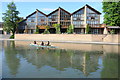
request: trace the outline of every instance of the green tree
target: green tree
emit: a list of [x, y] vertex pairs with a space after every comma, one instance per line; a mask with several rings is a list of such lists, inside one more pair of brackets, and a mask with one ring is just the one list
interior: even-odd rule
[[67, 28], [67, 33], [70, 34], [72, 34], [74, 31], [74, 27], [75, 26], [71, 25]]
[[102, 7], [104, 14], [104, 23], [110, 26], [120, 26], [120, 2], [111, 2], [109, 0], [108, 0], [107, 1], [109, 1], [109, 2], [103, 2], [106, 0], [103, 0], [102, 5], [104, 6]]
[[49, 33], [50, 26], [46, 25], [45, 28], [44, 34], [50, 34], [50, 31]]
[[91, 28], [87, 23], [86, 30], [86, 34], [90, 34], [91, 32]]
[[8, 10], [5, 11], [7, 12], [2, 14], [4, 15], [3, 20], [4, 22], [3, 23], [4, 27], [3, 25], [3, 30], [8, 32], [12, 32], [12, 36], [9, 38], [14, 38], [14, 35], [18, 25], [19, 20], [20, 20], [18, 16], [19, 12], [19, 11], [16, 10], [16, 6], [14, 2], [12, 2], [7, 5]]
[[36, 30], [35, 34], [39, 34], [39, 30], [38, 26], [36, 26]]
[[56, 34], [60, 34], [61, 33], [60, 30], [60, 24], [54, 24], [51, 26], [55, 27], [56, 31]]

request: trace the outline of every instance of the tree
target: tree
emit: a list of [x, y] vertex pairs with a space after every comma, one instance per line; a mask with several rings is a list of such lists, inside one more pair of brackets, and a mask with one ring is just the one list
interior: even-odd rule
[[54, 24], [51, 26], [55, 27], [56, 31], [56, 34], [60, 34], [61, 33], [60, 30], [60, 24]]
[[90, 34], [91, 32], [91, 28], [87, 23], [86, 30], [86, 34]]
[[[107, 0], [103, 0], [102, 5], [103, 3], [103, 7], [102, 7], [104, 14], [104, 23], [110, 26], [120, 26], [120, 2], [104, 2]], [[108, 0], [108, 1], [109, 1], [110, 0]]]
[[44, 34], [50, 34], [49, 30], [47, 29], [50, 29], [50, 26], [46, 25], [45, 28]]
[[19, 12], [19, 11], [16, 10], [16, 6], [14, 2], [12, 2], [7, 5], [8, 9], [8, 10], [5, 11], [7, 12], [2, 14], [4, 15], [3, 20], [4, 22], [3, 23], [4, 27], [3, 25], [3, 30], [8, 32], [12, 32], [12, 36], [9, 38], [14, 38], [14, 35], [18, 25], [19, 20], [20, 20], [18, 16]]
[[38, 26], [36, 26], [36, 30], [35, 34], [39, 34], [39, 30]]
[[67, 33], [70, 34], [72, 34], [74, 31], [74, 27], [75, 26], [71, 25], [67, 28]]

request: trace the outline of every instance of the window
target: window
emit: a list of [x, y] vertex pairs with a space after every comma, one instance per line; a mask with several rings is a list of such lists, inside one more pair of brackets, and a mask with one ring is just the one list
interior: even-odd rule
[[52, 21], [55, 21], [54, 17], [53, 19], [52, 17]]
[[95, 17], [91, 17], [91, 19], [95, 19]]
[[46, 20], [42, 19], [41, 18], [41, 22], [44, 22]]

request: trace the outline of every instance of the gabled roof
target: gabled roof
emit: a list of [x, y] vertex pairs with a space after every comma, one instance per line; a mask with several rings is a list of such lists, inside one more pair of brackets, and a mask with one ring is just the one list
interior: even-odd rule
[[17, 24], [19, 24], [27, 20], [28, 19], [24, 19]]
[[27, 16], [26, 18], [30, 17], [31, 16], [37, 12], [35, 10], [34, 12]]
[[87, 7], [99, 14], [102, 14], [100, 12], [93, 8], [87, 4], [86, 5]]
[[36, 9], [38, 12], [46, 16], [48, 16], [46, 14], [37, 9]]
[[83, 9], [84, 9], [85, 6], [77, 10], [70, 15], [72, 15]]
[[70, 13], [64, 9], [60, 7], [59, 8], [48, 14], [47, 16], [49, 16], [54, 13], [60, 9], [64, 11], [70, 15], [72, 14]]
[[70, 15], [72, 14], [70, 13], [64, 9], [60, 7], [59, 8]]
[[102, 14], [101, 13], [93, 8], [87, 4], [86, 5], [72, 13], [72, 15], [85, 8], [85, 6], [86, 6], [98, 14]]
[[32, 16], [34, 14], [38, 11], [40, 13], [46, 16], [48, 16], [46, 14], [42, 12], [37, 9], [36, 10], [36, 11], [35, 11], [26, 17], [26, 19], [25, 19], [18, 23], [20, 23], [26, 21], [28, 17]]
[[57, 9], [53, 11], [46, 16], [49, 16], [59, 10]]
[[46, 14], [42, 12], [37, 9], [36, 10], [36, 11], [35, 11], [26, 17], [27, 18], [31, 16], [37, 12], [37, 11], [44, 15], [47, 16]]

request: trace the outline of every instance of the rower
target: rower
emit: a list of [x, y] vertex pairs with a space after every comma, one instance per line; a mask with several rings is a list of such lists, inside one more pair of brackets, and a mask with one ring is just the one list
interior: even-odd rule
[[34, 44], [36, 44], [36, 41], [34, 41]]
[[44, 42], [42, 41], [41, 45], [44, 46]]
[[49, 42], [45, 45], [50, 46], [50, 42], [48, 41]]

